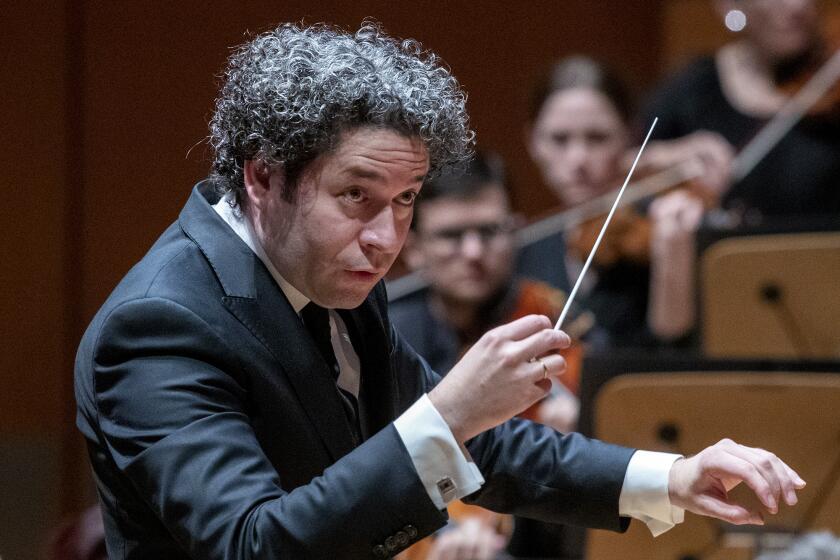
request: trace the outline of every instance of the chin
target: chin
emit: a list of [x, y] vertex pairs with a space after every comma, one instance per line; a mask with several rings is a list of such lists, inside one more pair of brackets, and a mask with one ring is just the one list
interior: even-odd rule
[[363, 290], [350, 290], [340, 293], [332, 293], [322, 298], [318, 303], [325, 307], [335, 309], [352, 309], [361, 305], [371, 292], [374, 286], [372, 285], [369, 289]]
[[450, 294], [452, 300], [471, 305], [480, 305], [486, 302], [495, 292], [482, 286], [469, 289], [470, 290], [462, 289], [454, 291]]

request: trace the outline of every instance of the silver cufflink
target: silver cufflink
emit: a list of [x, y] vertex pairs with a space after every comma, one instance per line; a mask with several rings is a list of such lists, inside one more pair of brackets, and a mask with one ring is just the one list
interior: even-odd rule
[[444, 502], [448, 502], [455, 499], [455, 495], [457, 487], [454, 481], [449, 477], [444, 477], [436, 482], [437, 487], [442, 497]]

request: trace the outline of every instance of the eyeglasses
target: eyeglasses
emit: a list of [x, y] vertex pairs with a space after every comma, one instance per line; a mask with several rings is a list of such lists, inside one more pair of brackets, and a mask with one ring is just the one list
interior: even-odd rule
[[512, 224], [509, 219], [502, 222], [492, 222], [447, 228], [421, 234], [424, 241], [432, 244], [437, 248], [443, 250], [454, 251], [462, 247], [464, 242], [468, 235], [473, 235], [484, 245], [493, 244], [505, 239], [512, 232]]

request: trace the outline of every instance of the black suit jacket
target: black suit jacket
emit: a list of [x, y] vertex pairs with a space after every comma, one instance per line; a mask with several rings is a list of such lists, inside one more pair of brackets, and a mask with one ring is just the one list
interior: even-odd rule
[[[299, 319], [263, 264], [210, 207], [215, 200], [211, 183], [199, 183], [179, 217], [117, 287], [94, 318], [82, 340], [76, 360], [77, 423], [87, 441], [103, 508], [108, 548], [112, 558], [370, 558], [393, 553], [445, 524], [446, 516], [430, 500], [392, 421], [439, 381], [437, 376], [399, 337], [388, 322], [384, 287], [379, 284], [361, 306], [344, 314], [359, 334], [355, 343], [362, 365], [361, 397], [367, 439], [356, 449], [341, 401], [330, 372]], [[617, 514], [617, 499], [631, 451], [572, 435], [565, 437], [526, 422], [511, 421], [467, 443], [487, 482], [471, 499], [487, 507], [545, 519], [615, 529], [627, 527]]]

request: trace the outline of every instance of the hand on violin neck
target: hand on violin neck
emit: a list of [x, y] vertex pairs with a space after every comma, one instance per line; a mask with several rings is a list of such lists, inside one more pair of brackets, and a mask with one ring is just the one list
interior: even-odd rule
[[[648, 174], [684, 166], [686, 177], [695, 177], [691, 182], [695, 186], [699, 196], [713, 206], [717, 206], [717, 202], [730, 186], [732, 163], [735, 156], [735, 150], [720, 134], [706, 130], [700, 130], [676, 139], [651, 142], [642, 157], [639, 164], [641, 171]], [[632, 162], [633, 150], [629, 150], [624, 160]]]

